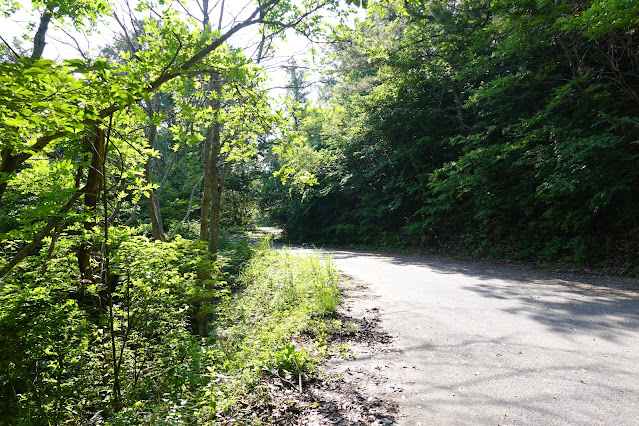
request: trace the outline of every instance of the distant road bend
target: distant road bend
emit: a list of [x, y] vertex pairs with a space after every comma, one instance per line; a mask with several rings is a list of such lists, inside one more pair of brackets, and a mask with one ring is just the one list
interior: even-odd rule
[[[393, 336], [396, 351], [356, 353], [355, 360], [337, 362], [336, 368], [355, 370], [362, 367], [381, 371], [388, 379], [383, 383], [368, 383], [369, 392], [390, 396], [400, 401], [400, 425], [639, 425], [639, 280], [545, 272], [522, 266], [503, 266], [453, 260], [434, 256], [394, 255], [362, 251], [326, 249], [342, 272], [368, 283], [383, 328]], [[344, 301], [355, 307], [359, 303], [372, 303], [354, 299]]]

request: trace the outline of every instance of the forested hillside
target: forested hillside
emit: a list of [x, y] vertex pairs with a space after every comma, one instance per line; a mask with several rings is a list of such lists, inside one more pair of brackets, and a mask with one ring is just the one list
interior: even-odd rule
[[639, 259], [639, 5], [630, 1], [560, 1], [528, 0], [464, 1], [425, 1], [383, 2], [369, 6], [367, 18], [350, 27], [337, 27], [330, 45], [332, 85], [325, 92], [322, 108], [300, 111], [300, 145], [296, 152], [281, 156], [279, 161], [305, 167], [314, 172], [319, 184], [296, 191], [280, 190], [273, 212], [291, 240], [324, 243], [407, 246], [490, 257], [589, 264], [618, 264], [628, 273]]

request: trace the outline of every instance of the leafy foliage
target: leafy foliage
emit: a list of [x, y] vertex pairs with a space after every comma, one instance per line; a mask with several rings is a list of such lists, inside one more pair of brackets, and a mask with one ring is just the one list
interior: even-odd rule
[[350, 27], [337, 27], [333, 56], [334, 69], [340, 79], [316, 122], [321, 143], [307, 145], [327, 160], [313, 167], [319, 185], [306, 190], [303, 197], [282, 192], [273, 217], [284, 226], [288, 237], [300, 241], [379, 245], [405, 245], [485, 256], [590, 264], [605, 263], [635, 267], [639, 245], [636, 221], [639, 209], [637, 164], [637, 122], [639, 81], [634, 53], [638, 44], [636, 15], [624, 12], [628, 2], [558, 2], [505, 0], [493, 2], [437, 1], [381, 2], [370, 7], [368, 18]]
[[[178, 12], [165, 2], [140, 2], [126, 13], [130, 23], [106, 0], [37, 0], [28, 5], [9, 0], [0, 2], [3, 16], [12, 16], [21, 9], [36, 20], [27, 25], [23, 42], [2, 40], [0, 59], [0, 262], [0, 346], [0, 422], [11, 424], [193, 423], [210, 420], [233, 405], [231, 385], [220, 384], [212, 372], [222, 368], [239, 377], [258, 362], [249, 357], [245, 364], [229, 359], [204, 326], [227, 308], [232, 293], [242, 287], [237, 277], [256, 251], [246, 236], [223, 231], [218, 239], [220, 210], [225, 224], [246, 226], [257, 214], [256, 203], [249, 198], [260, 192], [258, 143], [268, 137], [275, 144], [274, 129], [281, 120], [277, 111], [271, 111], [263, 85], [265, 74], [243, 50], [229, 45], [229, 38], [246, 27], [257, 26], [263, 38], [258, 59], [285, 28], [295, 27], [310, 34], [319, 34], [318, 9], [336, 7], [335, 1], [297, 3], [286, 0], [247, 3], [246, 14], [214, 31], [207, 1]], [[48, 29], [62, 28], [84, 37], [108, 17], [123, 30], [97, 59], [88, 52], [77, 52], [83, 59], [50, 60], [46, 46], [57, 44]], [[293, 330], [258, 350], [259, 360], [274, 359], [267, 365], [310, 366], [310, 357], [290, 346]], [[207, 225], [202, 213], [199, 233], [188, 216], [209, 206], [218, 216]], [[198, 181], [203, 175], [223, 177], [205, 180], [215, 184], [198, 190]], [[227, 173], [231, 191], [222, 198]], [[164, 233], [162, 212], [171, 230]], [[200, 9], [200, 20], [190, 12]], [[212, 6], [220, 12], [224, 2]]]
[[[109, 424], [123, 424], [127, 422], [200, 421], [233, 408], [236, 401], [265, 375], [295, 376], [312, 369], [316, 358], [290, 342], [319, 317], [333, 310], [340, 298], [336, 270], [318, 255], [299, 256], [263, 248], [241, 275], [237, 284], [245, 290], [231, 298], [224, 281], [219, 281], [212, 338], [201, 342], [191, 333], [192, 299], [202, 297], [195, 275], [200, 251], [196, 242], [179, 238], [167, 243], [121, 232], [113, 237], [113, 276], [116, 280], [112, 313], [108, 307], [106, 289], [98, 287], [77, 288], [71, 278], [77, 272], [70, 244], [58, 244], [46, 268], [34, 273], [15, 274], [6, 282], [0, 295], [3, 307], [0, 317], [2, 353], [0, 360], [3, 424], [85, 423], [102, 419]], [[228, 243], [223, 246], [221, 263], [247, 264], [246, 246], [241, 243]], [[120, 410], [113, 410], [113, 361], [112, 338], [115, 342], [122, 406]], [[33, 266], [24, 264], [24, 271]]]

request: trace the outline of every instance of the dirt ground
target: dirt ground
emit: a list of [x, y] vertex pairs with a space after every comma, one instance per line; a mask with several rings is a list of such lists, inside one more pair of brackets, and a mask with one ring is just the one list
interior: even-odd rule
[[322, 367], [326, 380], [320, 383], [313, 383], [305, 393], [312, 403], [306, 406], [297, 419], [297, 425], [387, 425], [396, 423], [398, 412], [398, 400], [376, 392], [376, 388], [384, 385], [388, 379], [381, 368], [370, 368], [357, 361], [373, 354], [393, 354], [397, 349], [393, 346], [392, 337], [380, 327], [379, 309], [365, 283], [348, 276], [343, 276], [344, 288], [344, 301], [338, 308], [336, 316], [345, 326], [342, 333], [333, 335], [330, 344], [334, 354]]
[[359, 362], [368, 355], [393, 354], [394, 350], [391, 336], [380, 327], [379, 310], [375, 305], [375, 300], [365, 283], [343, 275], [343, 303], [339, 306], [332, 319], [340, 323], [341, 327], [327, 337], [327, 347], [330, 357], [322, 363], [312, 378], [265, 378], [261, 386], [262, 392], [246, 402], [242, 413], [219, 420], [222, 425], [242, 424], [237, 419], [242, 418], [270, 425], [293, 425], [316, 426], [336, 425], [341, 426], [371, 425], [375, 426], [396, 424], [398, 412], [398, 400], [374, 391], [376, 387], [384, 386], [387, 380], [381, 369], [364, 368]]

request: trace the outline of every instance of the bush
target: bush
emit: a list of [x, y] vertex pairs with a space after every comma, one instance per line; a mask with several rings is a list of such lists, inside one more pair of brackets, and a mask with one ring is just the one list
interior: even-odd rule
[[178, 239], [170, 243], [152, 242], [144, 237], [131, 236], [126, 229], [114, 230], [111, 264], [111, 294], [102, 285], [78, 284], [78, 272], [71, 239], [60, 238], [51, 259], [46, 259], [47, 247], [43, 248], [41, 255], [30, 258], [21, 269], [8, 278], [0, 293], [2, 308], [0, 312], [0, 345], [3, 349], [0, 358], [0, 409], [7, 424], [82, 424], [113, 416], [121, 407], [132, 407], [140, 400], [158, 404], [163, 398], [175, 401], [194, 389], [200, 377], [199, 368], [201, 352], [196, 338], [190, 333], [189, 316], [189, 300], [195, 292], [192, 269], [197, 259], [197, 246], [191, 241]]

